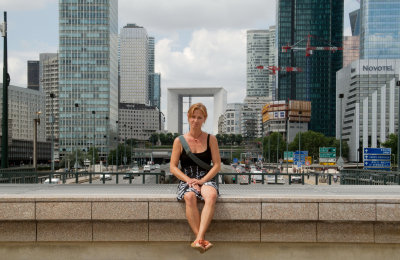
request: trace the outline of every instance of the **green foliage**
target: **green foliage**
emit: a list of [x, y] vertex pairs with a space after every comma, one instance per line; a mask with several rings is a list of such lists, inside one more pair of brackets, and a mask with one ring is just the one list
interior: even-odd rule
[[277, 162], [277, 156], [278, 154], [278, 159], [283, 159], [284, 151], [286, 151], [286, 142], [283, 138], [282, 134], [275, 132], [274, 131], [271, 135], [264, 137], [262, 144], [263, 144], [263, 155], [267, 163], [270, 158], [270, 162]]
[[150, 136], [149, 141], [154, 145], [156, 145], [158, 141], [159, 135], [156, 133], [154, 133]]
[[[340, 153], [340, 140], [338, 140], [333, 137], [325, 137], [322, 133], [311, 131], [301, 132], [301, 137], [299, 132], [294, 139], [289, 145], [289, 151], [299, 151], [299, 137], [300, 139], [300, 149], [303, 151], [308, 151], [308, 155], [315, 159], [319, 158], [319, 147], [336, 147], [337, 157], [339, 157]], [[347, 158], [349, 153], [349, 148], [347, 142], [342, 141], [342, 157]]]
[[396, 134], [390, 134], [386, 142], [382, 143], [382, 146], [386, 148], [391, 148], [391, 152], [394, 156], [393, 161], [394, 159], [393, 163], [397, 160], [397, 156], [398, 150], [397, 152], [398, 146], [398, 135]]

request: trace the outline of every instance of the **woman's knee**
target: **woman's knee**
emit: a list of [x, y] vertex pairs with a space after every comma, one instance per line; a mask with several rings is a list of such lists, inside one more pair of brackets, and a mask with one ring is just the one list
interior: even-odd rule
[[215, 203], [217, 199], [217, 192], [214, 190], [208, 190], [207, 192], [203, 192], [203, 194], [202, 195], [206, 203], [208, 202], [211, 203]]
[[187, 206], [192, 206], [197, 204], [197, 198], [194, 192], [188, 192], [184, 195], [184, 199]]

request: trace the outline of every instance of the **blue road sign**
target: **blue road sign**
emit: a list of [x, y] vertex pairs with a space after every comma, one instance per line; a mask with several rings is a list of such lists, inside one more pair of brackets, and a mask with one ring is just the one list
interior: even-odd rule
[[385, 154], [390, 155], [391, 153], [391, 148], [364, 148], [364, 154]]
[[385, 170], [389, 170], [391, 166], [391, 148], [364, 148], [364, 169]]
[[365, 167], [369, 167], [386, 168], [390, 168], [390, 161], [365, 161], [364, 164]]
[[[308, 151], [300, 151], [300, 154], [303, 155], [308, 156]], [[299, 151], [295, 151], [294, 154], [295, 155], [299, 156], [297, 155], [299, 155]]]
[[389, 160], [391, 159], [391, 155], [381, 154], [383, 155], [373, 154], [365, 154], [364, 156], [364, 160]]

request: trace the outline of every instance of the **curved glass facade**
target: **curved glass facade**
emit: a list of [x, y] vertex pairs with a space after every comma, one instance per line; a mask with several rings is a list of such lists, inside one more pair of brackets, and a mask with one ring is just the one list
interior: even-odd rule
[[361, 26], [360, 49], [360, 59], [400, 59], [400, 0], [361, 0]]

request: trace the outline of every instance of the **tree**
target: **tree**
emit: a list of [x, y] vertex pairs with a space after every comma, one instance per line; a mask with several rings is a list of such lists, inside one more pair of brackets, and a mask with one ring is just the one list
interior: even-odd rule
[[168, 145], [172, 145], [174, 140], [173, 134], [169, 132], [169, 133], [166, 134], [166, 144]]
[[162, 133], [160, 133], [159, 136], [160, 141], [162, 145], [166, 145], [167, 143], [167, 139], [166, 134]]
[[382, 146], [386, 148], [391, 148], [391, 152], [394, 156], [394, 158], [396, 158], [393, 163], [395, 162], [397, 158], [398, 136], [397, 134], [390, 134], [386, 142], [382, 143]]
[[221, 135], [220, 134], [216, 134], [216, 136], [215, 136], [219, 145], [221, 145]]
[[[286, 142], [283, 138], [282, 134], [275, 132], [272, 133], [272, 134], [266, 137], [264, 137], [263, 142], [263, 155], [266, 159], [270, 158], [272, 160], [269, 162], [277, 162], [277, 159], [284, 158], [283, 157], [284, 151], [286, 151]], [[278, 135], [279, 137], [279, 147], [278, 144]], [[278, 158], [277, 157], [277, 147], [278, 149]]]
[[156, 133], [152, 133], [149, 139], [150, 142], [154, 145], [156, 145], [158, 141], [159, 135]]
[[243, 142], [243, 138], [241, 134], [237, 134], [235, 138], [237, 145], [239, 145]]
[[89, 159], [92, 165], [93, 163], [93, 149], [94, 151], [94, 156], [95, 162], [96, 164], [99, 160], [99, 152], [97, 147], [92, 148], [94, 147], [93, 146], [89, 148], [87, 155], [87, 159]]

